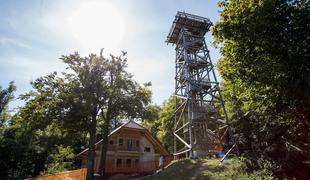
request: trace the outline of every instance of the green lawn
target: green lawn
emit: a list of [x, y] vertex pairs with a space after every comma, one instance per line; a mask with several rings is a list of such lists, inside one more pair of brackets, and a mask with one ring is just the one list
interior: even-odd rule
[[176, 162], [161, 172], [155, 175], [144, 178], [144, 180], [175, 180], [173, 179], [182, 180], [194, 179], [203, 180], [220, 180], [235, 179], [239, 180], [256, 179], [273, 179], [270, 177], [266, 177], [262, 178], [254, 174], [249, 174], [244, 171], [244, 166], [238, 158], [233, 158], [225, 161], [220, 165], [219, 159], [211, 158], [212, 159], [207, 159], [189, 160], [189, 159]]

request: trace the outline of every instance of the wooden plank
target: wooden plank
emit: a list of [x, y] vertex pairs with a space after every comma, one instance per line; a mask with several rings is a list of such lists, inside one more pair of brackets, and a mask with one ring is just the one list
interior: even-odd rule
[[191, 148], [191, 146], [180, 137], [175, 133], [173, 133], [183, 144], [189, 148]]

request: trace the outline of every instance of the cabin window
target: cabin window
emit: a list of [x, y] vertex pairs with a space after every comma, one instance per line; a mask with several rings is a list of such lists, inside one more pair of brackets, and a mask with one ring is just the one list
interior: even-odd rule
[[122, 159], [117, 159], [116, 166], [117, 167], [121, 167], [122, 165]]
[[135, 167], [138, 167], [139, 161], [139, 159], [135, 159]]
[[126, 162], [126, 167], [131, 167], [131, 159], [127, 159]]
[[150, 147], [145, 147], [144, 150], [144, 152], [150, 152], [151, 151]]
[[136, 140], [136, 147], [139, 147], [139, 140]]
[[127, 144], [127, 150], [130, 151], [132, 150], [132, 147], [133, 143], [131, 139], [128, 139]]
[[113, 140], [110, 140], [109, 143], [111, 145], [115, 144], [114, 143]]
[[123, 144], [123, 139], [121, 137], [119, 140], [119, 146], [122, 146]]

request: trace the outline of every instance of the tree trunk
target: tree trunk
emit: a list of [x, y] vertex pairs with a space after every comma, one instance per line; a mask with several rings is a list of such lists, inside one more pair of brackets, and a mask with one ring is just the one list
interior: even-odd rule
[[94, 169], [95, 150], [96, 132], [96, 128], [97, 122], [95, 114], [92, 119], [90, 133], [89, 145], [88, 156], [87, 167], [87, 171], [86, 180], [91, 180], [93, 179]]
[[108, 146], [108, 126], [104, 126], [103, 135], [103, 139], [102, 143], [101, 152], [99, 168], [100, 179], [102, 180], [106, 178], [105, 177], [106, 157]]
[[101, 152], [99, 168], [100, 179], [102, 180], [106, 179], [105, 178], [106, 156], [108, 148], [108, 143], [109, 127], [111, 118], [111, 114], [110, 110], [112, 105], [112, 98], [110, 98], [108, 102], [108, 104], [106, 116], [104, 125], [103, 130], [103, 139], [101, 148]]

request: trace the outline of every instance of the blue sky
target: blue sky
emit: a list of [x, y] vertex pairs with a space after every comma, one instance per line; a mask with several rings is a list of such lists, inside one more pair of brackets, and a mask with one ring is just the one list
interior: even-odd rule
[[[102, 47], [106, 55], [111, 53], [118, 54], [123, 50], [128, 52], [128, 71], [134, 75], [134, 79], [140, 83], [152, 81], [153, 103], [160, 104], [174, 92], [174, 47], [164, 42], [168, 33], [175, 15], [178, 10], [206, 17], [215, 22], [219, 20], [219, 10], [215, 0], [201, 0], [197, 1], [183, 0], [115, 0], [111, 1], [105, 0], [34, 0], [22, 1], [12, 0], [8, 1], [0, 0], [0, 85], [7, 88], [9, 81], [15, 81], [17, 88], [16, 96], [31, 90], [30, 81], [54, 71], [64, 71], [66, 66], [58, 57], [77, 51], [84, 56], [93, 53], [98, 53]], [[206, 36], [206, 40], [211, 52], [211, 57], [214, 63], [220, 56], [218, 50], [211, 47], [212, 38], [209, 32]], [[14, 108], [24, 103], [16, 98], [9, 107]]]

